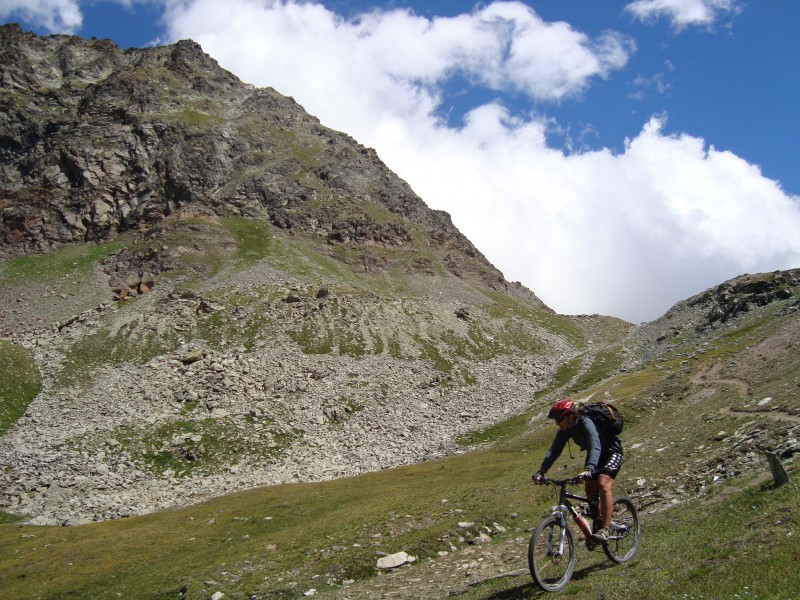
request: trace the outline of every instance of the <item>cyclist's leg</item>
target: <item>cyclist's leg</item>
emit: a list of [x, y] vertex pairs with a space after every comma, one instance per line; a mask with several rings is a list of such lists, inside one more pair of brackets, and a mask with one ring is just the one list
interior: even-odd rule
[[610, 526], [613, 509], [613, 478], [605, 474], [600, 473], [596, 482], [599, 489], [599, 512], [602, 522], [602, 526], [606, 528]]
[[623, 459], [623, 454], [614, 452], [609, 455], [595, 476], [596, 480], [596, 488], [599, 499], [599, 505], [598, 507], [603, 527], [609, 527], [611, 520], [613, 509], [613, 482], [621, 467]]
[[587, 499], [590, 503], [596, 501], [598, 497], [598, 482], [596, 478], [586, 479], [584, 483], [585, 494]]

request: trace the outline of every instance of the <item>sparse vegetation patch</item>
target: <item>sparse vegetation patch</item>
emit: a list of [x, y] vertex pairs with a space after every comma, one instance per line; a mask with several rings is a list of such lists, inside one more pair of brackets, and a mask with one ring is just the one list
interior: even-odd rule
[[29, 404], [38, 393], [41, 387], [41, 377], [39, 371], [34, 362], [30, 352], [5, 340], [0, 340], [0, 393], [0, 435], [4, 434], [25, 411]]
[[109, 243], [68, 246], [42, 255], [26, 256], [7, 260], [0, 264], [0, 278], [8, 284], [24, 282], [35, 282], [46, 283], [57, 286], [60, 280], [74, 278], [88, 275], [96, 266], [99, 261], [126, 246], [122, 239]]

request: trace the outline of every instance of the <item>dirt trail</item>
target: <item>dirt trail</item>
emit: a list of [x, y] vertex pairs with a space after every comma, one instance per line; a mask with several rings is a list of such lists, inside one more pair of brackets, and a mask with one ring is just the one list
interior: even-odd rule
[[[747, 400], [750, 395], [750, 388], [749, 384], [746, 380], [738, 378], [718, 378], [714, 376], [721, 370], [721, 364], [718, 363], [706, 371], [701, 371], [693, 375], [689, 382], [695, 385], [707, 387], [713, 387], [719, 385], [732, 386], [738, 390], [739, 395], [742, 400]], [[756, 408], [751, 409], [731, 407], [721, 408], [721, 412], [727, 415], [740, 416], [758, 416], [781, 421], [790, 421], [796, 423], [800, 423], [800, 417], [788, 413], [784, 411], [767, 408], [760, 409]]]
[[734, 416], [752, 416], [764, 417], [783, 422], [788, 421], [800, 424], [800, 417], [788, 413], [780, 410], [773, 410], [739, 409], [727, 407], [720, 410], [722, 413]]
[[750, 390], [749, 383], [743, 379], [733, 378], [717, 378], [716, 376], [721, 369], [721, 364], [718, 363], [706, 371], [701, 371], [693, 375], [690, 382], [695, 385], [702, 386], [727, 385], [735, 387], [738, 391], [740, 396], [743, 400], [748, 398], [750, 394]]
[[[464, 547], [449, 554], [417, 562], [341, 588], [320, 594], [321, 598], [335, 598], [339, 600], [374, 600], [378, 598], [391, 598], [409, 600], [439, 600], [447, 598], [483, 598], [487, 600], [505, 598], [547, 598], [553, 596], [537, 587], [529, 572], [527, 562], [528, 545], [532, 527], [538, 523], [522, 523], [510, 538], [496, 539], [489, 543]], [[574, 579], [579, 580], [596, 571], [615, 567], [598, 547], [592, 551], [587, 550], [583, 542], [576, 540], [577, 564]], [[502, 591], [494, 593], [488, 590], [475, 592], [481, 585], [502, 580]], [[605, 590], [597, 589], [602, 597]]]
[[394, 598], [411, 600], [434, 599], [460, 596], [482, 583], [506, 577], [528, 576], [521, 585], [535, 593], [527, 567], [527, 555], [528, 533], [523, 531], [516, 538], [468, 547], [437, 558], [429, 559], [391, 571], [382, 573], [375, 577], [352, 584], [334, 592], [325, 593], [322, 597], [344, 600], [373, 600], [377, 598]]

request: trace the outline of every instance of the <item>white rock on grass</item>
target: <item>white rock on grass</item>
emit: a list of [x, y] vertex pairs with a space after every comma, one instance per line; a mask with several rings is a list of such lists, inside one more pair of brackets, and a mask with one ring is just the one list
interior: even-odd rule
[[377, 569], [390, 569], [398, 567], [408, 563], [412, 563], [416, 561], [416, 557], [410, 556], [405, 552], [398, 552], [378, 559], [377, 564]]

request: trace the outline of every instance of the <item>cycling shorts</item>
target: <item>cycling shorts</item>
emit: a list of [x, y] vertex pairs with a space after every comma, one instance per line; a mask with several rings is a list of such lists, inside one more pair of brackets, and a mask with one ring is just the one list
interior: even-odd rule
[[593, 479], [597, 479], [600, 474], [604, 474], [614, 479], [615, 479], [622, 465], [623, 459], [622, 453], [618, 452], [614, 452], [604, 457], [605, 461], [601, 460], [602, 466], [597, 469], [594, 474]]

